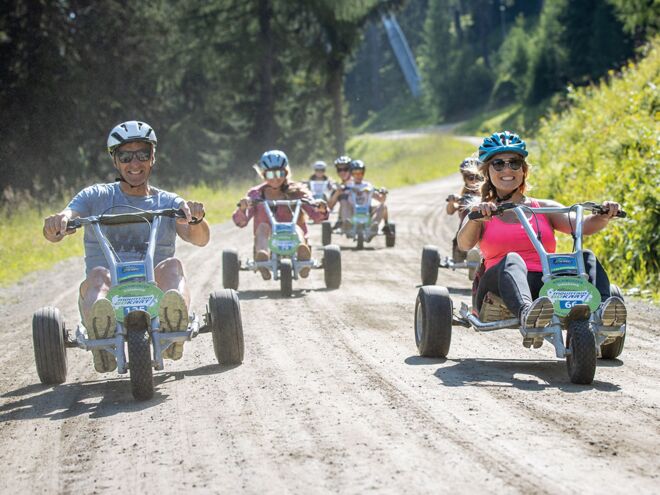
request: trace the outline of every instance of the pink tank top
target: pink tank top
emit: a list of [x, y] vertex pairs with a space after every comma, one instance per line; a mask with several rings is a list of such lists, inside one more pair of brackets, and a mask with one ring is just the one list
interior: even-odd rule
[[[521, 256], [526, 264], [528, 271], [533, 272], [542, 272], [542, 267], [540, 258], [524, 229], [520, 223], [505, 223], [498, 217], [494, 216], [492, 220], [483, 224], [483, 233], [479, 244], [485, 263], [485, 268], [488, 269], [500, 262], [508, 253], [515, 252]], [[556, 240], [552, 226], [545, 215], [537, 214], [535, 220], [533, 216], [529, 221], [536, 234], [540, 230], [542, 244], [547, 252], [552, 253], [556, 252]], [[535, 200], [530, 200], [530, 207], [540, 207], [539, 203]]]

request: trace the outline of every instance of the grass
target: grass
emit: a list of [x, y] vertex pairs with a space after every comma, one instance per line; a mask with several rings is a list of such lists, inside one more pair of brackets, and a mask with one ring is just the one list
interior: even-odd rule
[[456, 172], [461, 161], [475, 151], [474, 146], [450, 136], [437, 133], [431, 133], [422, 135], [392, 138], [376, 134], [368, 134], [352, 138], [348, 143], [347, 150], [351, 157], [363, 160], [367, 167], [366, 179], [378, 186], [393, 188], [434, 180]]

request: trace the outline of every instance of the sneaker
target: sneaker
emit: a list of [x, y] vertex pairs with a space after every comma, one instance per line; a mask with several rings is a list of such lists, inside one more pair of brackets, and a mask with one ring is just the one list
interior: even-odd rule
[[[297, 261], [309, 261], [311, 258], [311, 250], [307, 244], [301, 244], [297, 250]], [[306, 266], [300, 269], [299, 274], [301, 278], [308, 278], [310, 271], [310, 267]]]
[[554, 309], [551, 300], [547, 297], [540, 297], [527, 306], [522, 309], [520, 319], [521, 323], [524, 328], [541, 328], [546, 326], [550, 321], [554, 313]]
[[[259, 262], [260, 261], [268, 261], [270, 257], [268, 253], [264, 250], [261, 250], [256, 253], [255, 257], [255, 261]], [[271, 273], [269, 269], [265, 267], [262, 267], [258, 269], [262, 276], [263, 280], [271, 280]]]
[[[171, 289], [165, 293], [160, 302], [159, 309], [160, 332], [180, 332], [187, 330], [189, 318], [187, 306], [183, 297], [177, 290]], [[163, 355], [166, 358], [174, 360], [181, 359], [183, 352], [183, 342], [175, 342], [167, 348]]]
[[[116, 328], [116, 320], [114, 308], [108, 299], [103, 298], [96, 301], [92, 306], [89, 317], [89, 322], [85, 325], [87, 329], [89, 339], [108, 339], [114, 336]], [[110, 352], [103, 350], [97, 349], [92, 351], [93, 355], [94, 366], [97, 372], [101, 373], [110, 372], [117, 368], [117, 364], [115, 356]]]
[[627, 312], [623, 300], [616, 296], [612, 296], [602, 303], [598, 311], [601, 321], [604, 326], [615, 327], [621, 326], [625, 324], [627, 319]]

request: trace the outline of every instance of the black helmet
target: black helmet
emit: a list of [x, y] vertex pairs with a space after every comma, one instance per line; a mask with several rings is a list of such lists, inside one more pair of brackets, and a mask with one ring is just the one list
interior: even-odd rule
[[350, 168], [351, 172], [358, 170], [366, 171], [366, 167], [363, 161], [361, 160], [352, 160], [350, 164]]

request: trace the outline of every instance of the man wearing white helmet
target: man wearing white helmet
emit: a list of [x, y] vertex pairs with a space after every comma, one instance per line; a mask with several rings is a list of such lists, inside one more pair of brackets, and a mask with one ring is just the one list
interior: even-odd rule
[[[137, 209], [148, 210], [179, 208], [186, 214], [186, 219], [162, 218], [154, 259], [156, 283], [165, 293], [161, 300], [159, 317], [163, 331], [181, 331], [187, 326], [190, 297], [181, 261], [174, 257], [176, 235], [197, 246], [206, 246], [210, 237], [209, 225], [204, 219], [205, 213], [203, 204], [184, 200], [176, 194], [159, 189], [148, 183], [156, 160], [157, 139], [154, 131], [148, 124], [138, 121], [127, 121], [112, 128], [107, 141], [107, 148], [119, 177], [114, 183], [96, 184], [80, 191], [61, 212], [47, 217], [44, 221], [43, 235], [51, 242], [58, 242], [71, 232], [66, 231], [67, 222], [73, 218], [110, 213], [120, 213]], [[111, 280], [106, 260], [91, 229], [85, 229], [84, 235], [86, 278], [81, 284], [79, 294], [79, 308], [90, 338], [100, 339], [113, 337], [116, 324], [114, 311], [110, 302], [105, 296], [110, 288]], [[141, 259], [144, 251], [144, 224], [117, 226], [107, 230], [106, 235], [122, 261]], [[103, 350], [93, 350], [96, 371], [107, 372], [116, 369], [115, 356]], [[166, 351], [165, 357], [178, 360], [182, 354], [183, 343], [176, 343]]]

